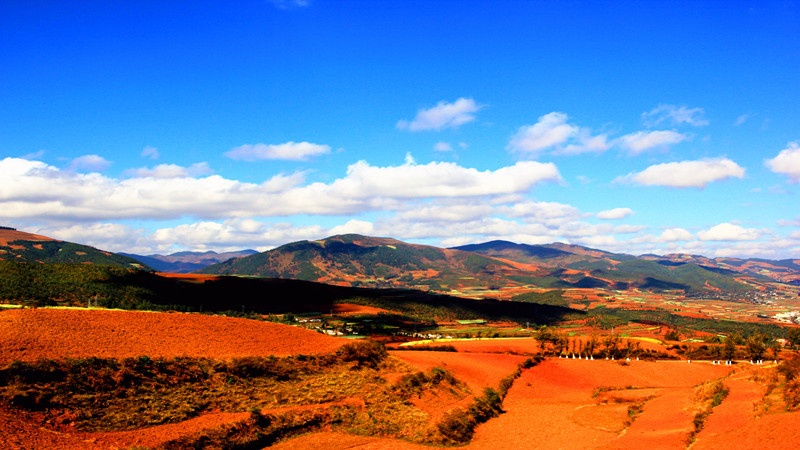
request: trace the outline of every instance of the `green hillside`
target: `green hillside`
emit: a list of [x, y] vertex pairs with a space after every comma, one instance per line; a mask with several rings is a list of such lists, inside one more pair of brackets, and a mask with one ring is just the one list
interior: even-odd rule
[[430, 285], [430, 276], [413, 272], [436, 271], [436, 285], [454, 283], [461, 277], [479, 277], [490, 283], [494, 272], [513, 269], [508, 263], [474, 253], [447, 250], [434, 247], [409, 244], [389, 238], [376, 238], [357, 235], [340, 235], [317, 241], [302, 241], [288, 244], [266, 252], [206, 267], [200, 273], [299, 279], [313, 281], [355, 280], [357, 284], [392, 286], [402, 279], [405, 285]]
[[103, 251], [88, 246], [62, 241], [48, 241], [44, 242], [24, 241], [14, 241], [5, 246], [0, 246], [0, 260], [33, 263], [82, 263], [136, 268], [147, 267], [138, 261], [129, 257]]
[[0, 227], [0, 260], [30, 263], [73, 263], [106, 265], [133, 268], [147, 268], [142, 263], [129, 257], [100, 250], [93, 247], [65, 241], [61, 241], [20, 231], [7, 227]]

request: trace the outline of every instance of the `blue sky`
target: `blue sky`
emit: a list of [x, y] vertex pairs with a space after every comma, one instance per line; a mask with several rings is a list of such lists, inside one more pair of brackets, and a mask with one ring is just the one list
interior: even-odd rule
[[348, 232], [394, 237], [411, 242], [447, 246], [501, 239], [533, 244], [561, 241], [633, 254], [682, 252], [712, 256], [800, 258], [800, 210], [797, 198], [800, 175], [800, 5], [796, 2], [646, 2], [245, 0], [241, 1], [7, 1], [0, 6], [0, 223], [115, 251], [143, 253], [251, 248], [263, 250], [292, 241]]

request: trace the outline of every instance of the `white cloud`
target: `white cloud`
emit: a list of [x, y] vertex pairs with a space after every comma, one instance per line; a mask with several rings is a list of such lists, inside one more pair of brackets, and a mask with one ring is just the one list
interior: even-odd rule
[[613, 209], [601, 211], [597, 213], [597, 218], [602, 219], [619, 219], [624, 218], [633, 214], [633, 210], [629, 208], [615, 208]]
[[125, 176], [144, 178], [177, 178], [194, 177], [208, 175], [214, 172], [210, 168], [206, 162], [193, 164], [188, 168], [172, 164], [161, 164], [151, 169], [146, 167], [135, 169], [130, 169], [123, 172]]
[[676, 144], [685, 140], [687, 136], [678, 132], [669, 130], [662, 130], [658, 131], [641, 131], [625, 135], [615, 140], [618, 145], [633, 155], [637, 155], [645, 151], [655, 148], [664, 148], [670, 145]]
[[787, 175], [792, 182], [796, 183], [800, 183], [800, 147], [798, 141], [787, 143], [787, 148], [781, 151], [776, 157], [765, 161], [765, 165], [774, 172]]
[[418, 110], [417, 114], [413, 121], [409, 122], [401, 119], [397, 124], [397, 129], [412, 131], [435, 130], [440, 130], [446, 128], [456, 128], [463, 124], [471, 122], [475, 120], [475, 113], [484, 106], [478, 104], [472, 99], [460, 98], [452, 103], [441, 101], [435, 106], [431, 108]]
[[738, 225], [727, 223], [722, 223], [707, 230], [702, 230], [697, 233], [698, 238], [704, 241], [750, 241], [758, 239], [762, 234], [761, 230], [753, 229], [746, 229]]
[[568, 118], [566, 114], [559, 112], [552, 112], [540, 117], [537, 124], [522, 126], [518, 131], [511, 139], [508, 148], [517, 152], [529, 154], [534, 156], [543, 150], [552, 147], [563, 144], [580, 132], [579, 127], [567, 123]]
[[684, 188], [691, 187], [704, 188], [708, 183], [732, 177], [742, 178], [745, 172], [744, 168], [727, 158], [720, 157], [718, 158], [658, 164], [649, 167], [642, 172], [630, 174], [624, 177], [617, 178], [615, 182], [630, 182], [647, 186], [664, 186]]
[[94, 223], [92, 224], [83, 224], [60, 227], [34, 227], [29, 231], [39, 234], [61, 240], [79, 243], [110, 251], [122, 251], [129, 252], [136, 248], [141, 236], [141, 230], [136, 230], [126, 225], [111, 223]]
[[230, 250], [246, 248], [266, 249], [287, 243], [300, 240], [317, 239], [325, 236], [325, 230], [319, 226], [300, 226], [288, 223], [269, 224], [248, 219], [230, 219], [220, 223], [207, 221], [180, 225], [173, 227], [155, 230], [148, 238], [153, 244], [162, 248], [174, 247], [177, 243], [179, 247], [201, 250], [214, 249]]
[[690, 232], [683, 228], [670, 228], [663, 231], [658, 240], [660, 242], [669, 242], [686, 241], [690, 241], [694, 239], [694, 236]]
[[668, 104], [661, 104], [649, 112], [642, 113], [642, 122], [648, 127], [654, 127], [666, 122], [672, 125], [681, 125], [685, 124], [693, 126], [704, 126], [710, 124], [703, 116], [705, 111], [701, 108], [689, 108], [685, 106], [679, 106]]
[[27, 154], [20, 157], [21, 159], [34, 160], [40, 158], [45, 154], [45, 150], [38, 150], [38, 151]]
[[484, 217], [490, 216], [496, 209], [492, 206], [482, 202], [478, 203], [447, 204], [442, 202], [437, 202], [426, 205], [411, 205], [408, 210], [400, 214], [399, 218], [403, 220], [427, 222], [462, 222], [474, 220]]
[[290, 141], [286, 143], [269, 145], [261, 143], [253, 145], [244, 145], [237, 147], [225, 153], [224, 156], [235, 160], [253, 161], [264, 160], [283, 160], [304, 161], [309, 159], [309, 157], [330, 153], [330, 146], [306, 142], [301, 142], [297, 143]]
[[103, 171], [110, 167], [113, 163], [98, 155], [90, 154], [92, 155], [86, 155], [73, 159], [69, 167], [73, 170], [84, 170]]
[[141, 157], [145, 158], [154, 159], [158, 159], [160, 155], [158, 149], [154, 147], [150, 146], [145, 146], [141, 153]]
[[529, 223], [540, 223], [549, 226], [559, 225], [584, 216], [579, 209], [571, 205], [555, 202], [541, 202], [528, 201], [516, 203], [510, 206], [503, 206], [499, 208], [499, 211], [511, 217], [521, 218]]
[[553, 112], [539, 117], [536, 124], [522, 126], [510, 139], [507, 149], [528, 157], [535, 157], [547, 149], [553, 149], [552, 154], [563, 155], [574, 155], [586, 153], [602, 153], [611, 147], [607, 134], [592, 135], [590, 129], [577, 126], [568, 122], [568, 116], [561, 112]]
[[371, 236], [375, 234], [375, 227], [373, 223], [367, 221], [352, 219], [342, 225], [336, 226], [329, 230], [328, 235], [357, 234]]
[[600, 153], [607, 150], [611, 147], [611, 143], [608, 140], [608, 135], [604, 134], [592, 136], [588, 129], [582, 128], [578, 134], [574, 143], [570, 144], [563, 148], [553, 153], [567, 155], [573, 155], [585, 153]]
[[451, 197], [460, 198], [526, 193], [537, 183], [562, 180], [555, 165], [528, 161], [491, 171], [481, 171], [451, 163], [432, 163], [419, 165], [408, 162], [401, 166], [375, 167], [362, 160], [349, 166], [346, 176], [329, 183], [314, 183], [303, 186], [304, 174], [277, 175], [259, 184], [242, 182], [213, 175], [199, 178], [183, 176], [183, 170], [178, 166], [143, 170], [133, 174], [141, 176], [120, 180], [93, 173], [85, 174], [62, 170], [40, 162], [13, 158], [0, 159], [0, 209], [7, 218], [58, 218], [62, 220], [81, 221], [118, 219], [173, 219], [188, 216], [212, 219], [235, 217], [281, 216], [300, 214], [341, 215], [377, 210], [396, 210], [407, 200]]
[[450, 143], [446, 142], [437, 142], [434, 146], [434, 150], [442, 152], [451, 152], [454, 150], [453, 149]]
[[[480, 171], [448, 162], [432, 162], [423, 166], [407, 162], [403, 166], [375, 167], [362, 160], [348, 167], [347, 177], [336, 181], [327, 188], [347, 197], [377, 196], [395, 198], [465, 197], [525, 192], [535, 184], [545, 181], [560, 181], [561, 177], [554, 164], [525, 161], [493, 171]], [[315, 188], [312, 184], [308, 189]]]

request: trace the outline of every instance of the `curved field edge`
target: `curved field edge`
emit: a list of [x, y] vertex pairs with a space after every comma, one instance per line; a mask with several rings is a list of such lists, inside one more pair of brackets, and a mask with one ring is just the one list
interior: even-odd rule
[[[0, 370], [0, 399], [5, 409], [16, 412], [40, 426], [46, 424], [51, 433], [77, 432], [90, 441], [108, 442], [109, 436], [121, 431], [130, 434], [147, 427], [179, 423], [209, 415], [229, 414], [231, 421], [192, 434], [169, 438], [157, 444], [158, 448], [199, 448], [225, 443], [225, 448], [250, 448], [268, 445], [296, 434], [327, 427], [357, 435], [397, 438], [412, 442], [443, 445], [466, 443], [475, 426], [502, 412], [502, 398], [522, 369], [535, 365], [536, 361], [527, 360], [501, 382], [497, 389], [486, 388], [482, 394], [474, 397], [467, 386], [448, 371], [438, 367], [422, 372], [388, 355], [383, 347], [370, 341], [348, 343], [335, 352], [323, 355], [298, 355], [284, 358], [268, 357], [237, 358], [227, 361], [198, 358], [150, 358], [145, 356], [121, 359], [89, 358], [27, 362], [15, 361]], [[437, 422], [416, 405], [413, 399], [429, 396], [450, 395], [469, 406], [448, 411]], [[383, 376], [386, 372], [398, 374], [395, 381], [389, 382]]]

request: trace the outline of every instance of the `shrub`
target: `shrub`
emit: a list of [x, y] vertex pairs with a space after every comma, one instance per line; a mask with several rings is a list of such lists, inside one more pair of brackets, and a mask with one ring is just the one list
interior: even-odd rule
[[784, 401], [786, 402], [786, 406], [788, 410], [793, 411], [797, 409], [800, 404], [800, 380], [796, 379], [786, 383], [784, 390]]
[[459, 408], [447, 413], [437, 425], [437, 429], [441, 436], [445, 438], [443, 443], [464, 444], [468, 442], [472, 437], [474, 432], [474, 428], [477, 424], [472, 416], [465, 409]]
[[384, 346], [376, 341], [365, 341], [355, 342], [346, 344], [337, 351], [337, 355], [342, 361], [351, 362], [356, 362], [358, 367], [364, 366], [371, 367], [375, 367], [388, 356], [387, 352]]
[[777, 370], [785, 377], [787, 382], [794, 380], [800, 372], [800, 357], [795, 357], [782, 361], [778, 366]]

